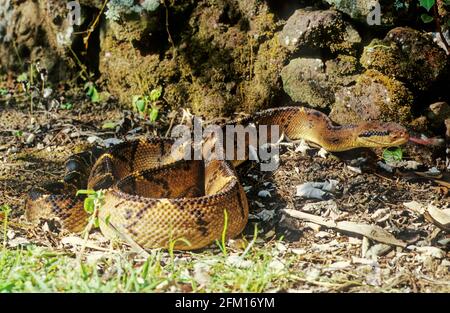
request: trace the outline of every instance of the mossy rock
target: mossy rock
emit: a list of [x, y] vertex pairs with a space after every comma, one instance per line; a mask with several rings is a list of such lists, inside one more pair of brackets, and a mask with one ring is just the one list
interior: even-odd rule
[[[169, 109], [190, 108], [194, 114], [212, 118], [219, 116], [230, 115], [237, 110], [251, 112], [270, 105], [274, 95], [281, 89], [280, 72], [286, 60], [287, 52], [274, 37], [276, 22], [273, 14], [268, 11], [267, 3], [256, 1], [246, 5], [238, 1], [200, 1], [191, 10], [182, 14], [176, 24], [185, 26], [178, 33], [172, 32], [172, 36], [176, 42], [152, 40], [146, 37], [141, 28], [142, 22], [133, 20], [123, 23], [110, 23], [103, 33], [101, 48], [100, 70], [111, 94], [115, 95], [123, 105], [129, 106], [133, 95], [141, 95], [158, 86], [163, 86], [163, 98]], [[164, 25], [163, 29], [158, 28], [152, 35], [161, 37], [168, 36]], [[150, 20], [142, 28], [153, 29]], [[177, 3], [168, 9], [172, 12], [176, 12]]]
[[406, 86], [402, 83], [374, 70], [368, 70], [357, 78], [356, 85], [343, 88], [336, 93], [336, 100], [329, 117], [338, 124], [350, 124], [362, 121], [377, 120], [390, 121], [399, 122], [405, 124], [411, 121], [412, 117], [411, 112], [411, 107], [413, 103], [413, 98], [412, 94]]
[[283, 87], [285, 91], [291, 98], [295, 102], [307, 103], [309, 105], [314, 107], [325, 108], [331, 105], [334, 101], [334, 93], [325, 73], [324, 63], [320, 59], [306, 58], [297, 58], [290, 61], [290, 62], [282, 71], [281, 75], [283, 82]]
[[[374, 0], [324, 0], [338, 10], [345, 13], [354, 19], [362, 23], [367, 23], [367, 17], [372, 13]], [[403, 1], [379, 0], [375, 3], [379, 3], [381, 12], [381, 25], [385, 27], [386, 26], [393, 25], [397, 19], [399, 15], [403, 14], [407, 11], [407, 7], [405, 4], [409, 0]], [[376, 25], [370, 25], [373, 26], [378, 26]]]
[[448, 69], [448, 58], [444, 50], [439, 47], [428, 35], [414, 29], [405, 27], [399, 27], [391, 30], [383, 40], [374, 39], [365, 49], [361, 57], [361, 64], [368, 69], [374, 69], [393, 78], [401, 80], [419, 91], [425, 91], [445, 75]]
[[289, 18], [279, 35], [279, 39], [281, 44], [291, 51], [299, 51], [306, 48], [321, 48], [330, 50], [332, 52], [341, 52], [354, 53], [357, 45], [361, 42], [361, 38], [356, 30], [345, 20], [340, 12], [333, 10], [312, 10], [298, 9]]

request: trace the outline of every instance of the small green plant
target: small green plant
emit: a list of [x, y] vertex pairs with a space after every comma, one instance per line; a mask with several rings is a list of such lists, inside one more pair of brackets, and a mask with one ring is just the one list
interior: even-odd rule
[[66, 103], [64, 103], [60, 105], [60, 109], [65, 110], [72, 110], [73, 108], [73, 104], [68, 102]]
[[191, 244], [188, 240], [183, 238], [178, 238], [180, 239], [172, 240], [169, 243], [169, 245], [168, 250], [172, 266], [172, 270], [173, 270], [175, 266], [174, 257], [174, 249], [177, 242], [184, 242], [187, 246], [191, 246]]
[[23, 131], [21, 130], [16, 130], [18, 131], [14, 131], [13, 134], [15, 137], [19, 138], [23, 136]]
[[16, 81], [17, 79], [17, 82], [21, 82], [19, 83], [26, 82], [28, 80], [28, 76], [26, 72], [25, 72], [21, 74], [17, 77]]
[[[104, 203], [104, 191], [102, 190], [97, 191], [93, 190], [78, 190], [76, 195], [87, 195], [84, 201], [84, 209], [90, 216], [90, 223], [95, 227], [99, 227], [98, 212]], [[90, 231], [90, 229], [87, 230]]]
[[98, 102], [101, 100], [100, 97], [100, 95], [97, 89], [93, 83], [91, 82], [89, 82], [85, 84], [84, 88], [86, 92], [86, 95], [90, 98], [92, 103]]
[[[430, 23], [436, 20], [438, 28], [439, 28], [438, 31], [441, 31], [441, 20], [443, 20], [443, 16], [440, 16], [439, 10], [438, 7], [439, 5], [446, 6], [450, 6], [450, 0], [419, 0], [419, 6], [423, 8], [428, 12], [426, 13], [422, 13], [420, 17], [424, 23]], [[446, 23], [448, 27], [449, 25], [450, 27], [450, 19], [447, 19]], [[433, 12], [430, 11], [433, 9]]]
[[9, 93], [8, 89], [2, 88], [0, 88], [0, 96], [4, 96], [8, 94]]
[[401, 161], [403, 158], [403, 150], [399, 147], [398, 147], [394, 149], [385, 149], [383, 152], [383, 159], [387, 162], [392, 162]]
[[226, 239], [226, 235], [228, 228], [228, 214], [227, 210], [224, 210], [224, 226], [222, 232], [221, 241], [216, 240], [216, 242], [222, 252], [224, 256], [227, 256]]
[[428, 12], [434, 5], [435, 3], [435, 0], [419, 0], [420, 6], [424, 7]]
[[[84, 243], [79, 252], [77, 259], [80, 266], [80, 270], [83, 276], [87, 275], [86, 269], [81, 261], [83, 255], [87, 244], [89, 234], [93, 227], [98, 228], [100, 225], [99, 220], [98, 213], [104, 203], [104, 191], [102, 190], [94, 191], [96, 190], [78, 190], [76, 195], [87, 195], [84, 201], [84, 209], [89, 215], [89, 221], [84, 231]], [[105, 222], [107, 225], [109, 222], [109, 216]]]
[[118, 126], [116, 122], [106, 122], [102, 125], [102, 129], [114, 129]]
[[155, 122], [157, 120], [159, 113], [159, 107], [157, 104], [157, 102], [161, 96], [163, 88], [159, 87], [154, 89], [147, 95], [134, 95], [132, 98], [132, 104], [135, 109], [146, 118], [147, 116], [151, 122]]

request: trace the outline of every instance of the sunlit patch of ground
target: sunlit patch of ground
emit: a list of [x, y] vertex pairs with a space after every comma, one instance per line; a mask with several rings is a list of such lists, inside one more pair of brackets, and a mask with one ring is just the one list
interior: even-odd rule
[[[292, 147], [282, 149], [280, 168], [275, 173], [261, 172], [256, 164], [247, 163], [238, 172], [247, 191], [251, 206], [251, 217], [244, 237], [228, 242], [226, 254], [215, 245], [200, 251], [185, 253], [155, 250], [143, 255], [124, 244], [107, 240], [97, 232], [92, 233], [86, 243], [80, 235], [57, 232], [47, 225], [36, 228], [31, 227], [24, 218], [24, 195], [32, 187], [47, 181], [61, 178], [64, 160], [73, 153], [88, 147], [88, 139], [96, 136], [104, 139], [116, 136], [111, 130], [101, 129], [105, 121], [118, 121], [124, 117], [121, 110], [35, 112], [1, 109], [0, 114], [0, 204], [12, 207], [7, 221], [1, 213], [0, 280], [0, 291], [164, 291], [234, 291], [393, 292], [449, 292], [450, 286], [448, 236], [420, 216], [408, 210], [402, 203], [414, 200], [426, 204], [431, 202], [443, 209], [449, 207], [449, 197], [431, 181], [407, 179], [384, 172], [375, 166], [367, 165], [361, 175], [349, 169], [348, 163], [329, 156], [324, 160], [313, 151], [305, 156], [294, 152]], [[338, 188], [328, 200], [337, 204], [339, 219], [379, 226], [407, 243], [407, 249], [388, 246], [353, 235], [341, 233], [289, 217], [282, 213], [283, 209], [301, 209], [305, 204], [318, 202], [295, 197], [296, 186], [306, 182], [317, 181], [322, 182], [331, 179], [338, 180]], [[258, 235], [254, 237], [254, 225], [258, 223]], [[318, 209], [310, 213], [319, 215], [325, 213]], [[87, 248], [80, 256], [83, 244]]]

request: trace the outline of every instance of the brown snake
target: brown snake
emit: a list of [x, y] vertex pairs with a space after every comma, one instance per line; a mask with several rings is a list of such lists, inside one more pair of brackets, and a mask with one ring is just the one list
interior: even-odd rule
[[[248, 220], [248, 205], [246, 196], [233, 167], [241, 162], [235, 160], [231, 162], [215, 159], [204, 161], [178, 161], [170, 151], [175, 140], [164, 138], [153, 138], [125, 142], [117, 145], [104, 152], [96, 150], [71, 156], [66, 163], [66, 174], [63, 182], [56, 182], [30, 190], [26, 200], [26, 214], [29, 220], [36, 223], [42, 220], [57, 219], [65, 229], [76, 232], [83, 230], [87, 223], [88, 214], [83, 210], [83, 197], [75, 195], [77, 189], [85, 189], [104, 190], [104, 202], [98, 214], [101, 230], [107, 237], [115, 237], [119, 234], [125, 235], [144, 248], [167, 248], [172, 241], [176, 250], [188, 250], [202, 248], [220, 238], [224, 228], [225, 209], [228, 217], [226, 232], [227, 238], [232, 238], [240, 234]], [[318, 111], [301, 107], [283, 107], [258, 112], [233, 124], [278, 125], [282, 133], [291, 140], [305, 139], [321, 146], [328, 151], [342, 151], [360, 147], [385, 147], [402, 145], [409, 140], [408, 132], [400, 125], [393, 123], [367, 122], [351, 126], [334, 126], [326, 115]]]

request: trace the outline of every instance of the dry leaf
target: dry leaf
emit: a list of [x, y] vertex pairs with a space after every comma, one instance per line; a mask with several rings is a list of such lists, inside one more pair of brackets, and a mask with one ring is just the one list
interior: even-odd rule
[[438, 208], [432, 204], [430, 204], [426, 207], [418, 202], [414, 201], [403, 203], [405, 207], [415, 212], [424, 216], [427, 220], [435, 225], [442, 230], [449, 232], [450, 230], [450, 213], [446, 210], [442, 210]]
[[425, 218], [436, 225], [439, 228], [448, 232], [450, 231], [450, 214], [449, 214], [442, 210], [431, 204], [430, 203], [424, 213]]

